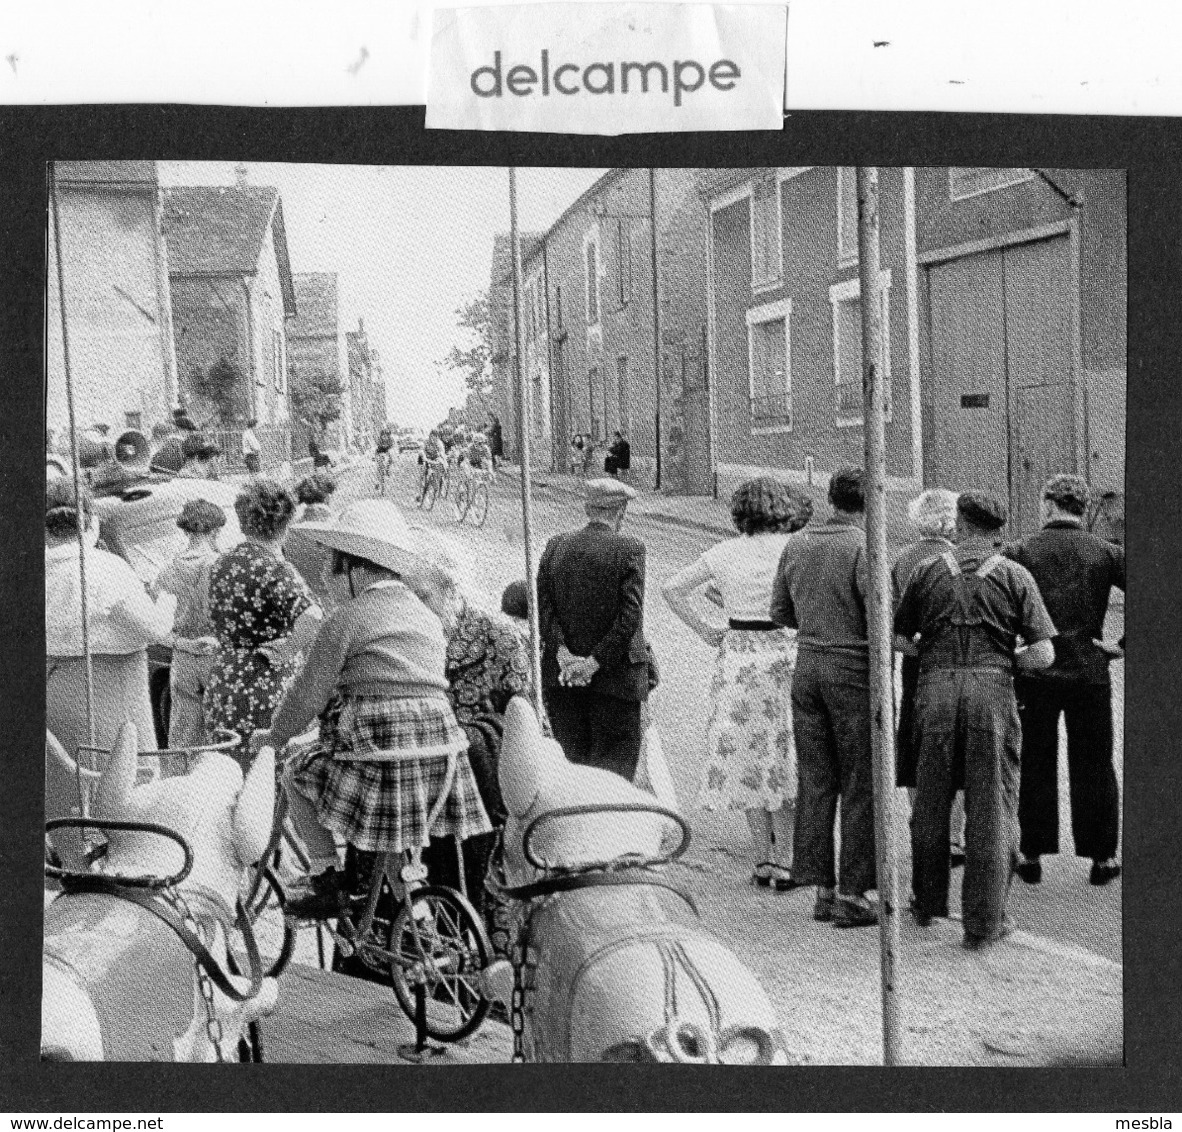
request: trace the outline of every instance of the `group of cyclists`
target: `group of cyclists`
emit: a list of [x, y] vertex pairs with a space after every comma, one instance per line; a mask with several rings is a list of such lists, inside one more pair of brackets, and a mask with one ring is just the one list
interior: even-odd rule
[[[492, 482], [495, 478], [495, 461], [488, 434], [480, 430], [467, 431], [462, 427], [444, 425], [431, 430], [419, 455], [420, 472], [415, 501], [422, 501], [433, 471], [441, 482], [450, 482], [456, 472], [470, 490], [474, 481]], [[376, 472], [375, 491], [384, 497], [397, 440], [393, 430], [389, 425], [382, 427], [376, 442], [375, 461]]]

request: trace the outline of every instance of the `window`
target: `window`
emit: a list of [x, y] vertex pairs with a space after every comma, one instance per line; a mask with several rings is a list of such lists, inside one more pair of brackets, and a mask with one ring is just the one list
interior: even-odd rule
[[837, 197], [838, 261], [840, 266], [846, 266], [858, 262], [858, 216], [856, 171], [855, 167], [839, 167]]
[[522, 299], [522, 311], [524, 322], [524, 337], [527, 342], [532, 340], [535, 336], [534, 319], [535, 310], [532, 295], [532, 288], [527, 284], [524, 288]]
[[556, 285], [555, 292], [555, 318], [557, 327], [562, 330], [563, 322], [562, 290], [561, 285]]
[[272, 353], [271, 358], [273, 383], [275, 389], [281, 393], [284, 392], [285, 385], [284, 378], [283, 335], [280, 330], [276, 329], [272, 333]]
[[617, 229], [618, 298], [620, 306], [624, 305], [633, 297], [633, 267], [630, 223], [626, 220], [617, 220]]
[[752, 195], [752, 286], [757, 289], [776, 284], [782, 279], [779, 195], [778, 183], [774, 177], [754, 184]]
[[1000, 189], [1032, 179], [1035, 174], [1031, 168], [1006, 168], [970, 167], [970, 168], [949, 168], [949, 184], [950, 200], [955, 201]]
[[[861, 426], [863, 422], [862, 342], [860, 289], [859, 280], [855, 279], [830, 287], [830, 300], [833, 312], [834, 366], [836, 389], [836, 425], [841, 426]], [[891, 420], [892, 402], [890, 358], [890, 298], [891, 274], [889, 270], [880, 273], [882, 312], [882, 368], [887, 421]]]
[[629, 407], [629, 387], [628, 364], [627, 356], [622, 355], [617, 358], [617, 393], [618, 403], [616, 427], [627, 436], [630, 430]]
[[586, 311], [588, 325], [596, 325], [600, 320], [598, 244], [596, 238], [590, 237], [585, 244], [586, 276]]
[[535, 286], [535, 303], [536, 311], [535, 315], [536, 337], [540, 337], [544, 336], [546, 327], [545, 306], [545, 294], [540, 280], [538, 280]]
[[790, 325], [791, 307], [790, 299], [750, 309], [746, 315], [749, 355], [749, 397], [752, 433], [760, 433], [789, 431], [792, 426]]

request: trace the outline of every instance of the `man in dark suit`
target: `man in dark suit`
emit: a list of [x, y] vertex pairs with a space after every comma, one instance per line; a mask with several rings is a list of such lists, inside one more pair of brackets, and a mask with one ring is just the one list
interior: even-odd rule
[[641, 706], [648, 696], [648, 662], [643, 627], [645, 548], [639, 540], [619, 533], [633, 489], [613, 479], [601, 479], [587, 482], [586, 511], [590, 522], [580, 531], [556, 536], [549, 541], [539, 564], [537, 583], [542, 650], [543, 697], [554, 735], [570, 762], [611, 770], [631, 781], [637, 766], [642, 743]]
[[1041, 881], [1041, 855], [1058, 853], [1058, 732], [1060, 715], [1065, 716], [1072, 824], [1076, 855], [1092, 860], [1090, 883], [1103, 886], [1121, 874], [1118, 861], [1119, 791], [1113, 763], [1113, 727], [1109, 664], [1123, 655], [1123, 647], [1103, 641], [1103, 628], [1112, 586], [1125, 590], [1125, 562], [1123, 549], [1084, 530], [1083, 522], [1089, 500], [1089, 488], [1082, 476], [1060, 473], [1043, 488], [1043, 530], [1007, 551], [1034, 576], [1058, 633], [1054, 639], [1054, 663], [1043, 671], [1023, 674], [1016, 687], [1023, 735], [1019, 811], [1022, 858], [1016, 871], [1023, 880], [1032, 884]]

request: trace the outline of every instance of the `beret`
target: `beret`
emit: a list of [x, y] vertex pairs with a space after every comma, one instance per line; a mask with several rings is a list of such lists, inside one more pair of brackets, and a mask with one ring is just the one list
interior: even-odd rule
[[1090, 491], [1087, 482], [1079, 475], [1064, 473], [1053, 477], [1044, 485], [1043, 498], [1051, 501], [1067, 510], [1082, 514], [1086, 511], [1090, 498]]
[[976, 526], [984, 529], [995, 530], [1004, 526], [1008, 517], [1007, 509], [1004, 503], [989, 494], [981, 492], [965, 492], [960, 494], [957, 503], [957, 510], [964, 519]]

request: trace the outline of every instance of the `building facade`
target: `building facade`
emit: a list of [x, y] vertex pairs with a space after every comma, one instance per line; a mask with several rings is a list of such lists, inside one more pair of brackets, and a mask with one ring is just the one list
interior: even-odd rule
[[344, 335], [340, 326], [338, 280], [337, 273], [315, 272], [292, 275], [298, 314], [289, 322], [287, 360], [289, 387], [292, 391], [292, 450], [301, 455], [307, 451], [313, 427], [299, 410], [298, 390], [336, 390], [340, 401], [340, 417], [327, 423], [324, 436], [316, 438], [323, 447], [344, 451], [350, 446], [353, 434], [351, 383], [348, 378], [348, 365]]
[[370, 345], [365, 329], [363, 319], [359, 318], [357, 330], [345, 333], [353, 444], [362, 451], [372, 451], [379, 432], [388, 420], [385, 382], [378, 350]]
[[67, 331], [78, 428], [106, 424], [113, 439], [130, 427], [150, 435], [153, 427], [170, 421], [177, 394], [167, 259], [160, 223], [162, 200], [155, 162], [148, 161], [56, 162], [56, 191], [61, 233], [50, 232], [47, 289], [47, 425], [63, 438], [68, 432], [69, 416], [66, 394], [61, 295], [58, 284], [57, 244], [61, 245]]
[[[287, 374], [287, 320], [296, 316], [297, 308], [279, 193], [274, 187], [248, 186], [240, 181], [237, 186], [172, 188], [165, 192], [165, 223], [179, 383], [196, 420], [232, 427], [253, 416], [262, 428], [289, 436], [290, 414]], [[238, 371], [237, 385], [223, 402], [201, 391], [211, 369], [227, 363]]]

